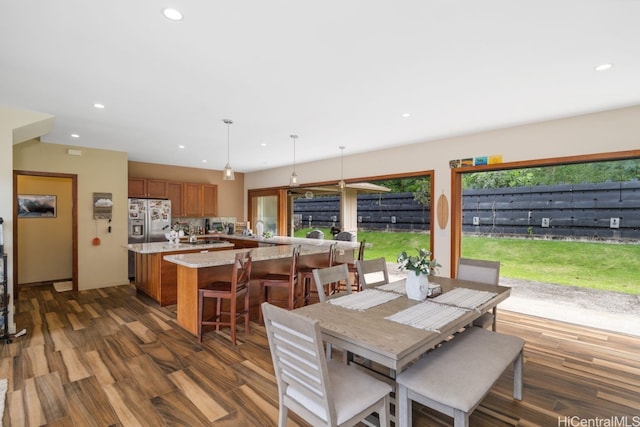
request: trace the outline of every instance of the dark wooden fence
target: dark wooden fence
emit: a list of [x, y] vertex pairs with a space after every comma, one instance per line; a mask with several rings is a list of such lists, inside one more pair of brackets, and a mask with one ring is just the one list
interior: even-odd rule
[[468, 232], [562, 237], [616, 239], [640, 239], [640, 181], [635, 180], [630, 182], [524, 187], [465, 191], [463, 198], [463, 231]]
[[[463, 232], [467, 233], [530, 236], [603, 239], [640, 239], [640, 180], [626, 182], [507, 188], [463, 191]], [[360, 229], [404, 231], [428, 231], [430, 224], [429, 209], [414, 201], [412, 193], [362, 194], [358, 198], [358, 223]], [[339, 196], [328, 196], [311, 199], [297, 199], [294, 204], [294, 213], [297, 227], [322, 227], [339, 226]]]

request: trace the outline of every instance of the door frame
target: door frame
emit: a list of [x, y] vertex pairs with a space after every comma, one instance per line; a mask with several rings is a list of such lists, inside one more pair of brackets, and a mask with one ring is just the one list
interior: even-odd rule
[[78, 193], [77, 188], [77, 174], [71, 174], [15, 170], [13, 172], [13, 195], [14, 197], [13, 210], [13, 286], [12, 293], [14, 302], [18, 300], [18, 294], [19, 290], [18, 281], [18, 248], [19, 244], [18, 233], [18, 224], [17, 220], [18, 212], [18, 192], [17, 185], [19, 176], [32, 176], [70, 179], [72, 198], [72, 281], [72, 289], [74, 292], [78, 290], [78, 226], [77, 197]]

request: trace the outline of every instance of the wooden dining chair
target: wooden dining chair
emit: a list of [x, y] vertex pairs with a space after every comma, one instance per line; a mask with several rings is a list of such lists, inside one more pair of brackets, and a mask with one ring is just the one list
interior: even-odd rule
[[[352, 288], [351, 284], [350, 273], [346, 264], [341, 264], [330, 267], [313, 270], [314, 281], [318, 290], [318, 295], [320, 302], [325, 302], [331, 299], [350, 294], [352, 293]], [[332, 359], [332, 344], [326, 343], [326, 355], [327, 359]], [[346, 363], [349, 356], [346, 352], [343, 352], [343, 361]]]
[[362, 289], [365, 289], [389, 283], [389, 278], [386, 261], [384, 257], [367, 260], [357, 260], [355, 263]]
[[[313, 270], [314, 281], [318, 290], [318, 296], [321, 302], [325, 302], [330, 299], [335, 298], [352, 293], [352, 288], [349, 270], [346, 264], [341, 264], [330, 267]], [[331, 292], [326, 291], [330, 289], [339, 289], [339, 291]], [[324, 293], [320, 291], [324, 289]]]
[[278, 388], [279, 415], [278, 422], [279, 427], [287, 426], [288, 411], [291, 410], [310, 424], [316, 426], [354, 426], [371, 414], [377, 411], [380, 426], [390, 426], [390, 395], [392, 387], [355, 367], [336, 360], [327, 360], [323, 355], [322, 339], [319, 322], [266, 303], [261, 305]]
[[[249, 316], [249, 285], [251, 274], [252, 261], [250, 252], [240, 252], [235, 255], [230, 281], [215, 281], [198, 290], [198, 324], [197, 333], [199, 342], [202, 342], [203, 326], [210, 325], [215, 325], [215, 330], [219, 332], [220, 326], [229, 326], [232, 344], [236, 346], [236, 323], [239, 318], [244, 317], [245, 323], [245, 334], [250, 333]], [[207, 299], [214, 299], [216, 303], [215, 317], [206, 318], [205, 305]], [[222, 300], [229, 300], [229, 312], [222, 311]], [[237, 300], [243, 297], [243, 307], [239, 312], [237, 309]], [[223, 314], [229, 317], [228, 321], [223, 321]]]
[[[326, 264], [320, 267], [299, 267], [300, 280], [302, 281], [303, 295], [303, 304], [308, 305], [314, 294], [317, 299], [318, 290], [314, 282], [313, 271], [316, 268], [324, 268], [333, 266], [335, 261], [335, 256], [337, 243], [332, 243], [329, 248], [327, 254]], [[333, 288], [330, 292], [334, 292]]]
[[[260, 302], [277, 302], [284, 303], [288, 310], [292, 310], [298, 305], [298, 298], [301, 293], [299, 287], [299, 268], [300, 246], [295, 246], [292, 251], [291, 260], [288, 273], [268, 273], [259, 280], [260, 286]], [[273, 298], [273, 288], [285, 290], [286, 298], [276, 299]], [[262, 325], [262, 314], [260, 310], [259, 320]]]
[[[499, 283], [500, 261], [493, 261], [465, 258], [459, 258], [457, 270], [456, 278], [460, 280], [467, 280], [497, 286]], [[473, 322], [474, 326], [485, 328], [491, 325], [493, 331], [496, 331], [496, 325], [497, 307], [493, 307], [492, 313], [485, 313]]]
[[[362, 287], [358, 273], [355, 262], [364, 260], [364, 256], [366, 241], [362, 240], [359, 245], [358, 251], [356, 255], [353, 260], [344, 262], [347, 266], [349, 270], [350, 274], [352, 274], [354, 279], [352, 283], [356, 292], [362, 290]], [[336, 265], [338, 262], [336, 259]]]

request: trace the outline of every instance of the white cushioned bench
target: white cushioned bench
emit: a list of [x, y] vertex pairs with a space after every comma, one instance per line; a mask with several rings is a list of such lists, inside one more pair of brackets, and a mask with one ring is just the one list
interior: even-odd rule
[[513, 363], [514, 369], [514, 399], [522, 400], [522, 353], [525, 341], [520, 338], [479, 328], [470, 328], [428, 354], [396, 377], [398, 387], [397, 412], [400, 427], [411, 426], [411, 402], [415, 401], [454, 418], [454, 427], [469, 426], [469, 415], [481, 402], [494, 384], [508, 367]]

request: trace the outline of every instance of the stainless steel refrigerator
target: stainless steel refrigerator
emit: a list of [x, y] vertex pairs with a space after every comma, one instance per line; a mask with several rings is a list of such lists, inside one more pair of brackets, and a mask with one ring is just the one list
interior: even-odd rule
[[[171, 201], [162, 199], [141, 199], [133, 198], [128, 200], [128, 243], [145, 243], [166, 241], [165, 234], [171, 229]], [[134, 258], [133, 252], [129, 252], [129, 277], [133, 277], [135, 272]]]

